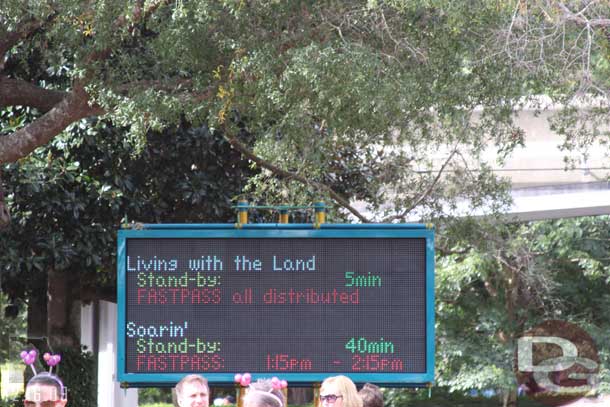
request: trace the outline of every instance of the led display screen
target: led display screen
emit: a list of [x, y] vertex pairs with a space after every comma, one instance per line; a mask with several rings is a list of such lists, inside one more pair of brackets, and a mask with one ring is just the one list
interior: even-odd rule
[[431, 229], [416, 226], [378, 225], [373, 226], [327, 225], [315, 230], [311, 225], [285, 227], [255, 224], [240, 230], [224, 225], [201, 225], [197, 228], [155, 228], [153, 224], [149, 229], [120, 231], [118, 259], [119, 294], [119, 381], [135, 383], [170, 383], [189, 373], [201, 373], [213, 383], [231, 383], [234, 373], [249, 372], [255, 377], [281, 376], [293, 383], [313, 383], [331, 375], [346, 374], [356, 381], [395, 385], [429, 382], [433, 379], [433, 236]]

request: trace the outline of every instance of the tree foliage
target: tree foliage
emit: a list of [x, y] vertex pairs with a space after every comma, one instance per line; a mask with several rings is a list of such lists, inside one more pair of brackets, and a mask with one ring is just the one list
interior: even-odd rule
[[[332, 214], [344, 218], [349, 214], [361, 221], [379, 220], [434, 219], [443, 227], [439, 247], [450, 255], [439, 259], [439, 360], [443, 383], [457, 389], [487, 385], [510, 386], [511, 343], [517, 331], [544, 316], [560, 315], [585, 325], [603, 339], [607, 304], [607, 259], [602, 255], [608, 228], [594, 220], [484, 227], [467, 221], [453, 222], [451, 216], [456, 209], [500, 211], [507, 202], [507, 184], [496, 178], [481, 154], [486, 148], [496, 148], [502, 161], [526, 136], [512, 121], [515, 110], [527, 105], [544, 110], [546, 101], [564, 106], [551, 125], [565, 137], [564, 149], [582, 151], [608, 141], [609, 13], [607, 1], [396, 0], [351, 2], [224, 0], [220, 1], [118, 0], [3, 0], [0, 11], [0, 159], [6, 204], [0, 195], [0, 220], [6, 220], [5, 207], [12, 208], [14, 220], [0, 241], [3, 289], [18, 298], [49, 269], [84, 272], [75, 287], [112, 285], [113, 230], [120, 222], [133, 220], [151, 222], [229, 220], [228, 201], [241, 192], [266, 203], [310, 203], [313, 199], [337, 202]], [[475, 235], [474, 239], [455, 241], [450, 238]], [[249, 173], [248, 162], [258, 171]]]
[[538, 222], [518, 225], [495, 225], [489, 230], [481, 229], [479, 244], [472, 246], [473, 241], [453, 247], [455, 253], [438, 259], [437, 290], [439, 384], [458, 390], [494, 388], [516, 388], [514, 370], [515, 340], [522, 333], [545, 320], [560, 319], [579, 325], [592, 336], [598, 347], [601, 362], [600, 377], [601, 384], [600, 391], [607, 392], [609, 385], [608, 367], [610, 322], [607, 311], [610, 307], [610, 259], [608, 255], [610, 247], [610, 219], [606, 216]]
[[[519, 34], [514, 15], [523, 19], [535, 8], [517, 7], [524, 1], [404, 1], [332, 2], [222, 1], [218, 2], [119, 0], [94, 2], [7, 0], [0, 11], [2, 70], [0, 106], [23, 105], [35, 109], [30, 121], [3, 124], [6, 135], [0, 138], [0, 162], [17, 161], [85, 116], [99, 115], [128, 130], [124, 138], [137, 152], [143, 148], [148, 129], [160, 129], [184, 119], [196, 126], [205, 124], [218, 131], [247, 158], [266, 170], [251, 181], [250, 190], [255, 199], [301, 203], [317, 199], [333, 200], [361, 221], [380, 220], [390, 221], [441, 216], [465, 199], [473, 207], [498, 208], [489, 202], [503, 202], [502, 188], [489, 171], [490, 163], [480, 162], [480, 151], [493, 144], [504, 156], [523, 141], [523, 133], [512, 124], [511, 113], [533, 95], [546, 90], [549, 95], [574, 95], [563, 84], [553, 82], [559, 74], [551, 58], [547, 70], [525, 69], [500, 39]], [[605, 39], [599, 32], [591, 49], [591, 59], [599, 60]], [[50, 84], [49, 77], [68, 74], [67, 81]], [[471, 120], [475, 109], [482, 114], [480, 122]], [[601, 72], [603, 65], [591, 65], [591, 72]], [[364, 204], [358, 208], [351, 205], [356, 199]], [[527, 19], [531, 26], [544, 20]], [[341, 167], [342, 177], [332, 176]], [[587, 8], [599, 14], [599, 6]]]
[[0, 362], [4, 363], [8, 361], [21, 350], [20, 338], [24, 337], [26, 329], [25, 314], [17, 301], [11, 302], [6, 293], [0, 292], [0, 339]]
[[72, 279], [72, 297], [87, 300], [98, 298], [112, 298], [115, 286], [114, 260], [116, 231], [123, 224], [134, 222], [152, 223], [169, 222], [226, 222], [235, 219], [231, 204], [251, 171], [227, 142], [206, 127], [195, 127], [185, 124], [177, 128], [148, 134], [148, 143], [139, 155], [134, 156], [130, 145], [124, 142], [122, 131], [102, 122], [80, 122], [47, 146], [38, 150], [26, 159], [6, 166], [3, 181], [14, 220], [0, 235], [0, 263], [2, 267], [2, 289], [13, 298], [23, 298], [30, 294], [46, 290], [46, 274], [51, 270], [67, 273]]

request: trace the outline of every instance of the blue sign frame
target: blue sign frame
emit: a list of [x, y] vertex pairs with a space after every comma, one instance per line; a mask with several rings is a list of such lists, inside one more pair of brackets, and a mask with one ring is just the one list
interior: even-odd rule
[[[435, 348], [435, 335], [434, 260], [435, 256], [434, 243], [434, 230], [425, 224], [323, 224], [316, 228], [311, 224], [245, 224], [238, 228], [232, 224], [143, 224], [131, 229], [118, 230], [117, 253], [118, 324], [117, 331], [118, 340], [117, 357], [117, 378], [119, 382], [127, 384], [131, 387], [162, 386], [174, 386], [186, 373], [127, 373], [125, 368], [126, 304], [126, 252], [128, 239], [151, 238], [277, 238], [283, 239], [302, 238], [425, 238], [426, 245], [426, 371], [422, 373], [348, 373], [344, 372], [330, 373], [276, 373], [283, 379], [287, 380], [291, 385], [320, 383], [327, 377], [343, 373], [357, 383], [369, 382], [391, 387], [417, 387], [431, 384], [434, 380]], [[203, 373], [211, 384], [234, 384], [234, 373], [207, 373]], [[267, 374], [252, 374], [253, 380], [272, 377], [273, 373]]]

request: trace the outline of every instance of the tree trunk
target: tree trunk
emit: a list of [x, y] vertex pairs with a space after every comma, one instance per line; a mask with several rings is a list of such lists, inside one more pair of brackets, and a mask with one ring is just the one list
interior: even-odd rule
[[[30, 350], [32, 345], [41, 353], [48, 351], [47, 332], [47, 307], [46, 284], [39, 284], [41, 285], [31, 287], [31, 290], [28, 301], [27, 316], [27, 338], [26, 349]], [[29, 379], [34, 375], [31, 369], [24, 369], [24, 383], [27, 383]]]
[[27, 321], [27, 331], [28, 341], [40, 350], [49, 348], [46, 342], [47, 330], [47, 306], [46, 283], [39, 288], [35, 289], [31, 292], [28, 300]]
[[51, 270], [48, 275], [47, 292], [48, 290], [47, 303], [47, 335], [52, 347], [80, 347], [80, 301], [74, 299], [75, 297], [71, 291], [71, 287], [75, 286], [76, 282], [69, 278], [70, 274], [66, 272], [59, 272]]

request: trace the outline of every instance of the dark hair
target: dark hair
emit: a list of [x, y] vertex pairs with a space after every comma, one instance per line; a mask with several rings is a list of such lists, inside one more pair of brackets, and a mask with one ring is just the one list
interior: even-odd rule
[[383, 395], [379, 387], [376, 385], [370, 383], [366, 383], [358, 393], [362, 399], [363, 403], [363, 407], [384, 407]]
[[60, 399], [65, 400], [67, 396], [66, 393], [66, 389], [63, 383], [59, 377], [51, 373], [41, 372], [30, 379], [27, 384], [25, 388], [36, 385], [41, 386], [47, 386], [55, 388]]

